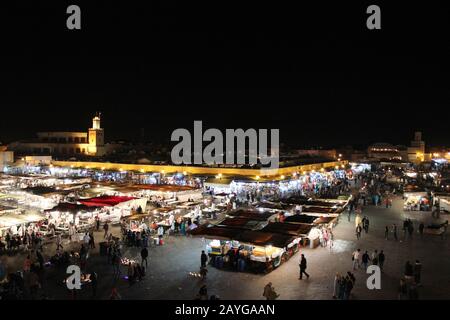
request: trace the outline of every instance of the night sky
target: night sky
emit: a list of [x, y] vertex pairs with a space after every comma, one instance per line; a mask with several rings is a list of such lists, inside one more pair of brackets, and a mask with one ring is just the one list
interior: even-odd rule
[[[205, 128], [279, 128], [282, 143], [300, 147], [317, 146], [365, 145], [382, 141], [408, 145], [415, 130], [422, 130], [427, 143], [434, 145], [450, 145], [450, 133], [447, 122], [450, 103], [449, 34], [450, 12], [436, 1], [418, 8], [401, 1], [396, 7], [382, 4], [382, 31], [368, 31], [365, 26], [367, 4], [320, 3], [313, 7], [266, 6], [255, 2], [244, 8], [239, 0], [213, 4], [197, 2], [195, 8], [178, 1], [152, 2], [145, 8], [141, 3], [129, 1], [114, 5], [108, 1], [20, 3], [1, 8], [0, 30], [2, 42], [0, 73], [2, 81], [0, 89], [0, 142], [33, 137], [36, 131], [87, 130], [95, 111], [101, 111], [107, 140], [138, 139], [144, 127], [146, 140], [169, 143], [171, 131], [178, 127], [193, 128], [193, 120], [203, 120]], [[71, 3], [79, 4], [82, 10], [82, 31], [68, 31], [65, 26], [65, 8]]]

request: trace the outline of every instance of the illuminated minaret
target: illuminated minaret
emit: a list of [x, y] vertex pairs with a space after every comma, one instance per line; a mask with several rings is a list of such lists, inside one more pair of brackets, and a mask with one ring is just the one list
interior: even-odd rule
[[104, 154], [104, 129], [101, 128], [101, 114], [97, 112], [93, 119], [92, 129], [91, 127], [89, 130], [89, 140], [88, 153], [91, 155], [98, 155], [100, 156]]

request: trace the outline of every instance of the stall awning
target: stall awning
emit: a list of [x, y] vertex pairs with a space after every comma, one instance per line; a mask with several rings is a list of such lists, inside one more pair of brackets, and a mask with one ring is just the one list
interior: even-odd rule
[[262, 212], [258, 210], [247, 210], [241, 209], [227, 214], [228, 216], [245, 218], [255, 220], [266, 221], [270, 218], [275, 215], [273, 212], [262, 211]]
[[191, 231], [191, 234], [195, 236], [202, 236], [209, 239], [226, 240], [233, 240], [257, 246], [268, 246], [270, 245], [279, 248], [283, 248], [287, 246], [295, 240], [294, 236], [284, 234], [247, 230], [225, 227], [203, 225]]
[[293, 207], [293, 205], [280, 203], [269, 202], [263, 201], [265, 202], [261, 202], [256, 205], [257, 208], [267, 209], [278, 210], [291, 210]]
[[237, 240], [243, 243], [247, 243], [252, 244], [258, 246], [271, 246], [279, 248], [284, 248], [286, 247], [295, 240], [295, 237], [288, 235], [283, 234], [266, 232], [258, 231], [245, 231], [238, 235]]
[[239, 217], [235, 217], [237, 218], [227, 218], [217, 224], [219, 226], [234, 228], [253, 230], [256, 230], [262, 228], [266, 223], [266, 222], [259, 220], [254, 220], [247, 218]]
[[313, 223], [318, 224], [327, 224], [333, 221], [334, 220], [336, 220], [336, 217], [327, 217], [324, 216], [320, 217]]
[[311, 206], [324, 207], [328, 207], [343, 206], [343, 204], [341, 200], [330, 201], [318, 200], [309, 200], [305, 198], [297, 197], [293, 197], [289, 198], [283, 199], [280, 201], [285, 204], [302, 205]]
[[317, 220], [317, 217], [313, 216], [306, 215], [300, 214], [301, 215], [296, 215], [290, 216], [285, 219], [285, 223], [295, 223], [310, 224], [314, 223], [315, 220]]
[[191, 231], [191, 235], [196, 236], [202, 236], [206, 238], [221, 240], [235, 240], [242, 231], [243, 230], [232, 228], [228, 228], [224, 227], [214, 226], [203, 225]]
[[97, 209], [99, 207], [95, 206], [89, 206], [82, 204], [67, 203], [63, 202], [64, 203], [59, 203], [58, 205], [51, 209], [45, 210], [45, 212], [57, 212], [55, 211], [61, 212], [65, 212], [76, 213], [82, 211], [93, 211]]
[[328, 208], [316, 206], [309, 206], [303, 208], [302, 212], [307, 213], [314, 213], [329, 214], [338, 213], [342, 212], [342, 208]]
[[98, 207], [111, 206], [115, 206], [121, 203], [137, 199], [137, 198], [133, 197], [121, 196], [102, 196], [98, 197], [92, 198], [87, 199], [79, 200], [80, 203], [89, 207]]
[[161, 192], [178, 192], [195, 190], [197, 189], [191, 186], [173, 185], [168, 185], [170, 184], [164, 185], [155, 184], [153, 185], [136, 185], [132, 187], [133, 189], [134, 187], [135, 191], [142, 190], [147, 190]]
[[273, 223], [270, 223], [260, 231], [264, 232], [275, 233], [276, 233], [299, 237], [302, 236], [307, 236], [313, 227], [312, 225], [308, 224], [296, 224], [288, 223], [277, 222]]

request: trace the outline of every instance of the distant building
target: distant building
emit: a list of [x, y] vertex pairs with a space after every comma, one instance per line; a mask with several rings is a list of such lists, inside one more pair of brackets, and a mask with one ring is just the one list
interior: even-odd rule
[[406, 160], [402, 158], [405, 156], [404, 155], [404, 152], [402, 155], [402, 150], [401, 146], [395, 146], [391, 144], [387, 143], [376, 143], [370, 146], [369, 145], [367, 152], [368, 158], [382, 160]]
[[425, 143], [422, 139], [422, 133], [420, 132], [415, 132], [414, 136], [414, 140], [411, 143], [410, 147], [408, 147], [408, 160], [413, 163], [419, 163], [425, 160]]
[[104, 130], [101, 126], [101, 121], [100, 114], [96, 114], [92, 121], [92, 128], [88, 128], [88, 132], [38, 132], [36, 139], [29, 141], [19, 141], [12, 143], [8, 146], [8, 150], [12, 150], [19, 154], [26, 155], [67, 155], [103, 156], [112, 151], [112, 145], [106, 145], [104, 138]]
[[317, 157], [333, 159], [337, 159], [338, 155], [335, 149], [296, 149], [298, 150], [294, 150], [294, 152], [295, 156], [304, 157]]

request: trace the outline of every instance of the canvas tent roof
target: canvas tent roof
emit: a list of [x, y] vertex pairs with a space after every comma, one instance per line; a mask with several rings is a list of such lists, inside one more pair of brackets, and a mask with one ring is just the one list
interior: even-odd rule
[[250, 219], [263, 221], [267, 220], [275, 214], [272, 212], [261, 212], [257, 210], [248, 210], [240, 209], [238, 210], [227, 214], [228, 216], [237, 217], [247, 218]]
[[316, 217], [307, 215], [299, 214], [301, 215], [296, 215], [290, 216], [285, 219], [285, 223], [295, 223], [312, 224], [318, 218]]
[[93, 211], [97, 209], [97, 207], [93, 206], [89, 206], [82, 204], [78, 204], [62, 202], [58, 204], [58, 205], [51, 209], [45, 210], [45, 212], [55, 212], [53, 211], [65, 212], [76, 213], [82, 211]]
[[297, 224], [277, 222], [273, 222], [275, 223], [270, 223], [260, 231], [267, 232], [285, 234], [293, 236], [299, 236], [308, 235], [311, 230], [313, 226], [309, 224]]
[[295, 237], [288, 235], [283, 234], [266, 232], [256, 231], [244, 231], [239, 235], [237, 240], [241, 242], [253, 244], [259, 246], [268, 246], [270, 245], [279, 248], [283, 248], [295, 240]]
[[222, 240], [236, 240], [237, 236], [242, 232], [242, 230], [233, 228], [229, 228], [217, 226], [211, 226], [203, 225], [191, 231], [191, 234], [194, 235], [203, 236], [207, 238]]
[[87, 199], [79, 200], [80, 203], [90, 207], [98, 207], [111, 206], [115, 206], [121, 203], [133, 200], [138, 198], [133, 197], [119, 196], [102, 196], [98, 197], [92, 198]]
[[217, 224], [219, 226], [223, 226], [233, 228], [246, 229], [253, 230], [258, 229], [262, 227], [262, 224], [265, 224], [265, 222], [258, 220], [254, 220], [247, 218], [239, 217], [235, 217], [237, 218], [227, 218]]

